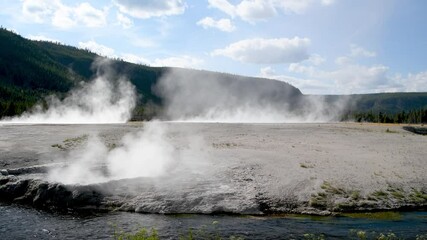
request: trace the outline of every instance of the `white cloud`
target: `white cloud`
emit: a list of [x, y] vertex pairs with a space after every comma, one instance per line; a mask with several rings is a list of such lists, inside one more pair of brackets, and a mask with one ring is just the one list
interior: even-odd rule
[[102, 56], [114, 58], [115, 57], [115, 50], [104, 45], [103, 45], [91, 40], [91, 41], [84, 42], [80, 42], [79, 41], [78, 46], [83, 49], [87, 49]]
[[143, 64], [147, 65], [149, 64], [149, 60], [137, 55], [133, 54], [125, 53], [126, 54], [121, 54], [121, 58], [125, 61], [132, 63], [139, 64]]
[[362, 57], [371, 58], [376, 57], [376, 52], [366, 50], [364, 48], [354, 44], [351, 44], [350, 47], [350, 53], [346, 56], [342, 56], [338, 57], [335, 59], [335, 63], [338, 65], [348, 65], [352, 63], [355, 59], [356, 58]]
[[156, 59], [150, 64], [153, 66], [164, 66], [173, 67], [192, 68], [196, 68], [200, 66], [203, 62], [203, 60], [189, 56], [185, 55], [181, 56], [170, 57], [161, 59]]
[[214, 8], [216, 8], [232, 17], [236, 16], [235, 15], [236, 7], [230, 3], [229, 4], [228, 0], [208, 0], [209, 4], [209, 7]]
[[317, 3], [326, 6], [333, 4], [335, 0], [241, 0], [238, 4], [234, 5], [227, 0], [208, 0], [209, 4], [209, 7], [216, 8], [230, 16], [233, 17], [237, 16], [244, 20], [249, 22], [253, 22], [259, 20], [264, 20], [270, 18], [274, 16], [279, 12], [300, 14], [304, 13], [306, 9], [313, 5]]
[[133, 21], [127, 17], [120, 13], [117, 13], [116, 18], [118, 22], [118, 24], [122, 26], [123, 28], [127, 29], [132, 27], [133, 25]]
[[58, 4], [49, 20], [50, 20], [52, 25], [57, 27], [60, 28], [70, 28], [78, 25], [78, 20], [73, 18], [73, 9], [69, 7], [65, 6], [61, 4]]
[[291, 63], [288, 68], [288, 69], [290, 72], [299, 73], [303, 73], [308, 75], [312, 75], [315, 70], [314, 69], [312, 66], [308, 66], [298, 63]]
[[249, 22], [253, 22], [257, 20], [263, 20], [271, 17], [275, 15], [276, 15], [276, 6], [271, 2], [273, 1], [257, 0], [243, 0], [236, 8], [236, 14], [242, 18], [244, 20]]
[[334, 81], [337, 88], [341, 90], [340, 92], [349, 93], [377, 92], [380, 92], [390, 84], [390, 80], [387, 75], [389, 68], [385, 66], [381, 65], [367, 66], [353, 64], [351, 65], [347, 65], [334, 71], [317, 73], [321, 78], [326, 79], [330, 79]]
[[351, 51], [350, 56], [353, 57], [376, 57], [376, 53], [372, 51], [369, 51], [359, 46], [353, 44], [349, 47], [351, 48], [350, 51]]
[[38, 41], [42, 41], [55, 42], [55, 43], [58, 42], [62, 42], [58, 40], [53, 38], [47, 37], [43, 35], [31, 35], [31, 34], [26, 37], [26, 38], [32, 40]]
[[326, 5], [330, 5], [334, 3], [336, 1], [334, 0], [322, 0], [321, 2], [322, 4], [328, 6]]
[[417, 92], [427, 92], [427, 71], [426, 71], [415, 74], [409, 74], [405, 77], [399, 76], [401, 75], [396, 75], [393, 79], [395, 82], [395, 89], [392, 90], [396, 91]]
[[[282, 8], [285, 12], [289, 12], [294, 13], [301, 14], [310, 6], [317, 1], [309, 0], [273, 0], [273, 1], [278, 7]], [[321, 1], [323, 4], [323, 0]]]
[[324, 81], [318, 79], [308, 78], [298, 78], [281, 74], [277, 74], [275, 70], [270, 66], [260, 69], [259, 77], [278, 80], [286, 82], [298, 88], [305, 94], [324, 94], [326, 89], [330, 89], [334, 87], [333, 85]]
[[136, 0], [114, 0], [114, 2], [121, 12], [136, 18], [145, 19], [153, 17], [157, 17], [174, 15], [178, 15], [184, 13], [186, 7], [185, 3], [181, 0], [146, 0], [142, 1]]
[[88, 3], [86, 2], [85, 2], [80, 4], [76, 7], [73, 10], [75, 17], [75, 18], [78, 22], [82, 23], [86, 26], [91, 27], [98, 27], [106, 25], [107, 21], [106, 19], [107, 17], [107, 12], [106, 10], [102, 11], [95, 8]]
[[23, 0], [22, 5], [22, 10], [24, 17], [33, 22], [40, 23], [50, 22], [54, 26], [61, 28], [68, 28], [80, 25], [88, 27], [100, 27], [106, 25], [107, 21], [108, 9], [100, 10], [93, 7], [90, 3], [84, 2], [73, 7], [64, 4], [59, 0], [46, 1], [42, 0]]
[[263, 77], [269, 78], [271, 76], [276, 75], [276, 71], [270, 66], [266, 66], [268, 67], [264, 67], [260, 69], [260, 76]]
[[327, 60], [318, 54], [313, 54], [309, 57], [308, 61], [314, 65], [317, 66], [322, 64]]
[[46, 1], [40, 0], [24, 0], [22, 4], [22, 11], [25, 17], [26, 17], [37, 23], [41, 23], [45, 22], [47, 18], [53, 14], [55, 10], [56, 1], [53, 1], [50, 3]]
[[225, 32], [231, 32], [235, 30], [235, 26], [231, 23], [230, 19], [225, 19], [225, 18], [217, 20], [212, 19], [214, 18], [208, 17], [206, 17], [197, 22], [197, 25], [199, 25], [206, 29], [209, 28], [215, 28]]
[[310, 41], [308, 38], [303, 38], [295, 37], [291, 39], [286, 38], [270, 39], [265, 39], [261, 38], [244, 40], [233, 43], [223, 49], [214, 50], [212, 54], [214, 56], [225, 56], [246, 63], [268, 64], [285, 63], [291, 63], [303, 61], [309, 57], [307, 51]]
[[345, 56], [340, 56], [342, 57], [338, 57], [335, 59], [335, 63], [338, 65], [346, 65], [351, 63], [352, 61], [353, 60], [349, 57]]

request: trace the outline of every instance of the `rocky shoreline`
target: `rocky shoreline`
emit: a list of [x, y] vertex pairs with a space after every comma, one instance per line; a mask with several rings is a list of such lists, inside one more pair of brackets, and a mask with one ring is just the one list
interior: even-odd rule
[[[271, 196], [267, 193], [261, 191], [246, 199], [240, 199], [234, 204], [227, 204], [227, 198], [236, 198], [233, 193], [221, 194], [211, 193], [210, 201], [204, 201], [202, 197], [192, 196], [191, 190], [173, 198], [168, 195], [164, 195], [160, 186], [155, 187], [155, 182], [151, 179], [131, 179], [86, 185], [67, 185], [48, 181], [38, 178], [30, 178], [31, 174], [42, 174], [49, 170], [49, 166], [37, 166], [28, 168], [10, 169], [1, 169], [0, 184], [0, 201], [7, 203], [15, 203], [29, 206], [39, 209], [63, 213], [77, 213], [82, 212], [91, 213], [119, 211], [160, 214], [234, 214], [255, 215], [290, 214], [321, 215], [323, 216], [357, 212], [424, 210], [427, 209], [427, 189], [418, 189], [393, 186], [389, 185], [385, 190], [377, 191], [363, 196], [359, 190], [348, 190], [334, 186], [330, 183], [325, 181], [320, 187], [319, 192], [311, 195], [309, 199], [299, 199], [293, 195], [279, 198]], [[141, 192], [146, 196], [140, 197]], [[243, 181], [253, 181], [247, 179]]]

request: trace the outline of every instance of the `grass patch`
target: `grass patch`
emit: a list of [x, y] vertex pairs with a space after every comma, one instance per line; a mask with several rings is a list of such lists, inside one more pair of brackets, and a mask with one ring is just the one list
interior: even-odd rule
[[391, 131], [388, 127], [385, 132], [388, 133], [399, 133], [396, 131], [392, 130]]
[[342, 216], [350, 218], [372, 219], [377, 220], [400, 220], [403, 218], [402, 217], [401, 213], [397, 212], [392, 212], [389, 211], [385, 212], [377, 212], [357, 213], [344, 213], [339, 215]]
[[384, 191], [380, 190], [373, 192], [372, 195], [373, 196], [376, 198], [383, 199], [388, 197], [388, 193]]
[[357, 201], [361, 199], [361, 196], [360, 191], [356, 190], [355, 190], [353, 191], [352, 191], [350, 196], [353, 200]]
[[300, 163], [300, 167], [303, 168], [314, 168], [314, 166], [304, 163]]
[[[180, 233], [178, 237], [179, 240], [194, 240], [198, 239], [215, 240], [223, 240], [227, 239], [234, 240], [242, 240], [245, 238], [238, 236], [231, 236], [226, 238], [221, 235], [217, 228], [218, 222], [214, 220], [210, 226], [204, 225], [197, 229], [191, 228], [184, 233]], [[163, 238], [160, 238], [157, 230], [153, 228], [150, 231], [145, 228], [140, 229], [137, 233], [131, 233], [123, 231], [118, 229], [117, 226], [113, 225], [114, 229], [114, 233], [113, 238], [115, 240], [159, 240]]]
[[88, 140], [89, 135], [86, 134], [84, 135], [72, 138], [68, 138], [64, 140], [63, 140], [62, 144], [54, 144], [50, 146], [53, 147], [54, 147], [64, 151], [66, 150], [73, 149], [82, 144], [86, 141]]
[[426, 203], [427, 201], [427, 194], [424, 193], [420, 191], [414, 189], [412, 193], [409, 196], [409, 197], [412, 202], [419, 203]]
[[114, 234], [114, 239], [117, 240], [158, 240], [160, 239], [158, 235], [157, 230], [153, 229], [152, 228], [150, 233], [146, 228], [142, 228], [142, 229], [135, 233], [127, 233], [122, 230], [118, 231], [116, 230]]
[[335, 187], [332, 186], [330, 182], [324, 181], [322, 185], [321, 186], [321, 190], [322, 188], [325, 192], [336, 195], [347, 195], [347, 193], [344, 189]]

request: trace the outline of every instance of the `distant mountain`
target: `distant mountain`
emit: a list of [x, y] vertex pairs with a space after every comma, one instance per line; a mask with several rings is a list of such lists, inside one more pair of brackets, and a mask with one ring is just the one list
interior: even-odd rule
[[[134, 112], [133, 119], [138, 120], [147, 119], [164, 113], [164, 106], [174, 99], [169, 98], [170, 93], [180, 92], [181, 104], [175, 111], [181, 111], [185, 114], [192, 114], [199, 109], [204, 108], [203, 102], [210, 101], [222, 107], [234, 104], [241, 104], [280, 107], [285, 106], [290, 110], [297, 110], [304, 107], [303, 99], [309, 97], [302, 94], [299, 89], [285, 82], [261, 78], [246, 77], [229, 74], [198, 70], [163, 67], [153, 67], [125, 62], [119, 59], [112, 59], [109, 64], [116, 74], [126, 76], [136, 88], [139, 97], [137, 106]], [[0, 29], [0, 117], [17, 115], [30, 108], [37, 103], [43, 103], [46, 96], [53, 94], [62, 97], [71, 89], [82, 81], [86, 82], [92, 79], [96, 74], [97, 69], [93, 67], [94, 61], [102, 57], [92, 52], [74, 47], [51, 42], [29, 40], [5, 29]], [[351, 118], [360, 113], [396, 115], [404, 111], [427, 110], [427, 93], [380, 93], [372, 94], [323, 96], [331, 108], [344, 99], [347, 104], [344, 109], [343, 119]], [[169, 85], [161, 87], [160, 79], [168, 79]], [[192, 110], [184, 107], [188, 104], [193, 104]], [[183, 86], [189, 89], [189, 93], [183, 91]], [[208, 91], [201, 92], [201, 88], [207, 88]]]

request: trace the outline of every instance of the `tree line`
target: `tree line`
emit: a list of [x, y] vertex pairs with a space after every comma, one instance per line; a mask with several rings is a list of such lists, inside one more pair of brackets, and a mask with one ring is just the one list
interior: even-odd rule
[[427, 108], [423, 108], [417, 109], [407, 111], [403, 111], [396, 113], [374, 112], [373, 111], [365, 112], [358, 112], [350, 113], [344, 116], [343, 116], [342, 120], [345, 121], [367, 122], [378, 123], [397, 123], [416, 124], [427, 123]]

